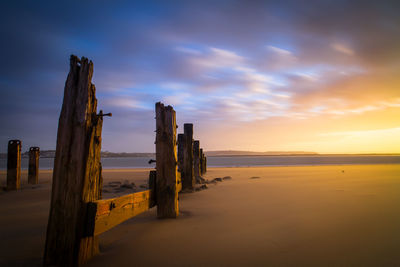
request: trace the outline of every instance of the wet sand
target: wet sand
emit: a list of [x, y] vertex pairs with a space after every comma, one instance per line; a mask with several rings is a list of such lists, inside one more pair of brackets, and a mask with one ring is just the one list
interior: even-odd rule
[[[178, 219], [158, 220], [154, 208], [100, 235], [100, 254], [88, 262], [88, 266], [269, 266], [400, 266], [400, 260], [400, 165], [354, 165], [346, 166], [219, 168], [210, 168], [204, 178], [211, 179], [231, 175], [231, 179], [209, 186], [208, 190], [180, 195], [180, 206], [181, 214]], [[0, 192], [0, 266], [41, 266], [49, 205], [51, 171], [41, 171], [39, 186], [23, 185], [23, 189], [17, 192]], [[134, 183], [138, 187], [146, 182], [148, 170], [103, 170], [104, 184], [114, 181]], [[0, 171], [0, 184], [5, 185], [5, 171]], [[108, 187], [109, 193], [104, 193], [105, 198], [118, 194]], [[26, 171], [21, 178], [26, 183]]]

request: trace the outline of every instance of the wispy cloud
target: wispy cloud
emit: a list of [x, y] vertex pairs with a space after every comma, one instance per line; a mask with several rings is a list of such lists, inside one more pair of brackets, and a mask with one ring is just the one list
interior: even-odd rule
[[332, 43], [331, 45], [332, 49], [333, 49], [338, 52], [351, 56], [355, 55], [354, 54], [354, 51], [347, 46], [341, 43]]

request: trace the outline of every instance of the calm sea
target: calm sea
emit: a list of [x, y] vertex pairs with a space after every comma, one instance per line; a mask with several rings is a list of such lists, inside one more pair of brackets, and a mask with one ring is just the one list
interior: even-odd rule
[[[224, 157], [207, 157], [207, 163], [208, 167], [236, 167], [259, 166], [297, 166], [328, 165], [340, 165], [363, 164], [400, 164], [400, 155], [387, 155], [373, 156], [369, 155], [361, 156], [360, 155], [354, 156], [352, 155], [346, 156], [315, 155], [317, 156], [246, 156]], [[109, 169], [118, 168], [144, 168], [155, 167], [154, 163], [149, 166], [148, 162], [152, 157], [134, 157], [126, 158], [103, 158], [102, 161], [103, 168]], [[54, 161], [54, 158], [40, 158], [40, 169], [52, 169]], [[28, 169], [28, 159], [23, 157], [21, 164], [23, 169]], [[7, 163], [7, 159], [0, 159], [0, 169], [6, 169]]]

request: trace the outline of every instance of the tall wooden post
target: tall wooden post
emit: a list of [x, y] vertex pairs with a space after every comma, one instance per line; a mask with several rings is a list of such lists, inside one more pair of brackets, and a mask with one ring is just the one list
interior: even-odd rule
[[47, 230], [44, 259], [44, 266], [78, 266], [99, 252], [97, 237], [85, 236], [85, 227], [87, 202], [98, 200], [101, 194], [101, 170], [100, 159], [103, 113], [97, 114], [97, 100], [95, 94], [96, 90], [94, 84], [91, 83], [93, 72], [93, 63], [86, 58], [79, 58], [72, 55], [70, 59], [70, 70], [65, 85], [62, 109], [60, 114], [57, 137], [56, 153], [54, 163], [51, 204]]
[[200, 175], [203, 175], [204, 173], [204, 159], [203, 150], [204, 149], [200, 148]]
[[158, 218], [175, 218], [179, 215], [178, 198], [178, 182], [180, 182], [180, 175], [177, 169], [177, 159], [176, 136], [176, 116], [175, 112], [171, 106], [165, 107], [163, 103], [158, 102], [155, 106], [156, 112], [156, 187], [157, 209], [157, 214]]
[[205, 155], [204, 160], [204, 168], [206, 174], [207, 171], [207, 158]]
[[178, 149], [177, 153], [178, 161], [178, 170], [181, 174], [181, 177], [183, 181], [183, 174], [182, 174], [184, 162], [184, 148], [185, 138], [184, 134], [178, 134], [178, 139], [177, 143]]
[[22, 145], [20, 140], [10, 140], [8, 143], [8, 147], [7, 168], [7, 190], [16, 190], [20, 189], [21, 163], [21, 145]]
[[184, 147], [184, 157], [182, 175], [182, 188], [185, 189], [192, 190], [194, 189], [195, 181], [193, 165], [193, 124], [188, 123], [184, 123], [184, 137], [185, 135], [184, 142], [185, 140]]
[[31, 184], [38, 184], [39, 166], [40, 147], [30, 147], [29, 152], [29, 159], [28, 178], [28, 183]]
[[193, 160], [194, 170], [194, 174], [196, 181], [197, 181], [201, 180], [200, 167], [200, 142], [197, 140], [195, 140], [193, 144]]

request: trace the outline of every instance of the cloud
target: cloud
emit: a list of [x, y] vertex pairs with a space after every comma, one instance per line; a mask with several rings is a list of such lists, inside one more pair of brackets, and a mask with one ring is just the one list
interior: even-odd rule
[[[400, 30], [399, 3], [392, 1], [311, 1], [306, 5], [298, 1], [281, 2], [261, 1], [176, 1], [167, 4], [161, 1], [107, 3], [87, 1], [82, 3], [45, 1], [38, 3], [29, 1], [9, 2], [2, 5], [3, 15], [0, 19], [0, 30], [4, 41], [0, 43], [0, 52], [4, 63], [0, 67], [0, 110], [4, 112], [0, 119], [6, 130], [0, 141], [6, 144], [7, 138], [18, 135], [23, 129], [22, 125], [31, 125], [32, 118], [43, 118], [40, 124], [49, 133], [45, 135], [35, 133], [33, 138], [50, 145], [46, 140], [53, 140], [63, 93], [64, 84], [68, 70], [68, 58], [71, 53], [91, 58], [95, 65], [93, 81], [96, 85], [100, 107], [112, 112], [116, 115], [103, 126], [107, 137], [115, 136], [127, 141], [134, 132], [144, 145], [139, 150], [153, 149], [153, 136], [144, 134], [154, 131], [153, 114], [154, 102], [161, 100], [174, 105], [181, 121], [193, 121], [202, 125], [212, 124], [216, 131], [225, 121], [232, 125], [239, 123], [264, 123], [291, 120], [315, 120], [321, 117], [344, 118], [348, 116], [361, 117], [399, 108], [400, 90], [400, 64]], [[105, 142], [106, 150], [123, 149], [110, 142]]]
[[352, 56], [354, 55], [354, 51], [350, 49], [350, 48], [343, 44], [339, 43], [332, 43], [331, 46], [333, 50], [334, 48], [334, 50], [347, 55]]

